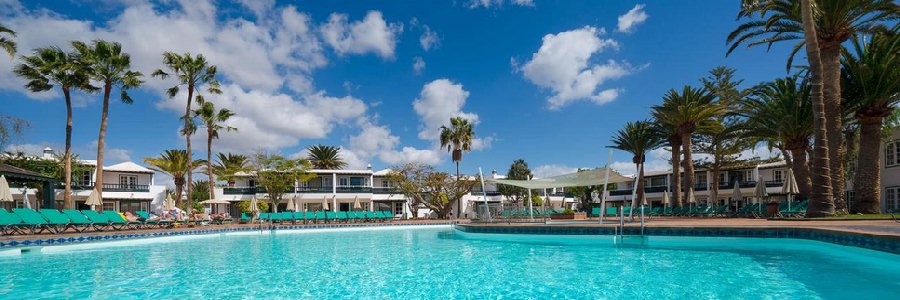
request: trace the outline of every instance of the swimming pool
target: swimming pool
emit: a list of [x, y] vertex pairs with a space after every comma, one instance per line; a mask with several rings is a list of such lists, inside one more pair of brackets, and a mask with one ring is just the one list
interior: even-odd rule
[[492, 298], [523, 299], [569, 298], [592, 299], [604, 298], [659, 299], [707, 298], [756, 299], [831, 299], [848, 298], [895, 299], [900, 288], [900, 255], [814, 241], [790, 239], [651, 237], [646, 245], [616, 246], [610, 236], [554, 236], [462, 233], [447, 226], [406, 227], [396, 226], [387, 228], [278, 231], [274, 234], [254, 232], [171, 237], [45, 247], [39, 252], [0, 255], [0, 298], [18, 299], [55, 298], [154, 298], [175, 296], [179, 298], [351, 298], [355, 299]]

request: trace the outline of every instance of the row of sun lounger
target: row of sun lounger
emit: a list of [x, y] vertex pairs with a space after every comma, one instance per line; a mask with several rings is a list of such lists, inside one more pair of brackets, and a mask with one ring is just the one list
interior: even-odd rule
[[[754, 203], [742, 207], [735, 211], [730, 211], [728, 207], [723, 205], [716, 205], [712, 206], [702, 205], [679, 207], [656, 207], [644, 206], [644, 215], [649, 217], [658, 216], [712, 217], [750, 217], [759, 218], [764, 216], [766, 212], [765, 204]], [[779, 203], [779, 210], [775, 217], [793, 217], [805, 215], [806, 209], [808, 203], [807, 199], [789, 204], [785, 201]], [[500, 212], [501, 217], [512, 219], [529, 217], [530, 215], [527, 209], [507, 209]], [[535, 209], [532, 216], [547, 216], [552, 213], [559, 213], [563, 210], [543, 210]], [[615, 207], [607, 207], [605, 213], [606, 216], [615, 216], [619, 214], [619, 209]], [[590, 217], [598, 217], [601, 212], [601, 208], [595, 206], [590, 213]], [[626, 206], [622, 208], [624, 215], [628, 215], [632, 213], [631, 207]], [[640, 214], [641, 207], [639, 206], [634, 209], [633, 214]]]
[[507, 218], [529, 217], [532, 216], [548, 216], [554, 213], [562, 213], [565, 211], [561, 209], [547, 209], [543, 210], [539, 209], [533, 209], [530, 213], [527, 208], [523, 209], [511, 209], [500, 212], [500, 216]]
[[[298, 223], [317, 223], [322, 222], [326, 223], [343, 222], [347, 223], [352, 222], [379, 221], [385, 221], [395, 219], [391, 211], [341, 211], [335, 212], [331, 211], [303, 212], [296, 212], [286, 211], [288, 212], [270, 213], [260, 213], [258, 219], [262, 222], [266, 222], [270, 221], [278, 223], [289, 222], [293, 224]], [[250, 222], [250, 217], [243, 213], [241, 217], [241, 222]]]
[[22, 208], [14, 208], [11, 213], [5, 209], [0, 209], [0, 231], [4, 234], [32, 234], [45, 232], [56, 233], [63, 232], [71, 228], [77, 232], [82, 232], [89, 229], [100, 231], [111, 229], [116, 230], [144, 228], [154, 226], [160, 227], [176, 221], [156, 220], [151, 220], [146, 212], [137, 212], [147, 221], [128, 221], [116, 212], [108, 210], [101, 212], [90, 210], [82, 210], [66, 209], [61, 211], [54, 209], [43, 209], [37, 210]]

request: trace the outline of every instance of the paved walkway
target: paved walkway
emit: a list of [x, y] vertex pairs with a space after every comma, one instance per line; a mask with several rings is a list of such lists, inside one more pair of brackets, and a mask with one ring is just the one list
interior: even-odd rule
[[[184, 226], [176, 228], [159, 228], [115, 230], [96, 231], [90, 230], [79, 233], [69, 228], [66, 232], [55, 234], [50, 234], [46, 232], [38, 234], [14, 235], [4, 235], [0, 236], [0, 241], [11, 241], [15, 240], [20, 241], [24, 240], [65, 238], [70, 237], [91, 236], [117, 234], [121, 235], [166, 232], [171, 232], [233, 228], [258, 228], [260, 224], [227, 224], [223, 225]], [[350, 223], [340, 223], [298, 224], [289, 224], [291, 223], [279, 224], [277, 223], [273, 225], [284, 225], [288, 226], [292, 225], [301, 226], [332, 225], [332, 224], [343, 225], [371, 225], [394, 224], [406, 224], [410, 225], [421, 224], [445, 223], [451, 220], [394, 220], [396, 221], [384, 222]]]
[[[649, 220], [645, 220], [645, 227], [711, 228], [808, 228], [863, 233], [879, 235], [887, 235], [900, 237], [900, 223], [890, 220], [799, 220], [795, 221], [735, 218], [694, 218], [672, 217], [655, 217]], [[549, 226], [578, 227], [615, 227], [618, 223], [617, 218], [604, 218], [604, 224], [599, 224], [596, 218], [584, 221], [551, 221], [546, 224], [540, 222], [534, 223], [510, 223], [472, 224], [476, 226]], [[640, 222], [626, 222], [626, 227], [638, 227]]]

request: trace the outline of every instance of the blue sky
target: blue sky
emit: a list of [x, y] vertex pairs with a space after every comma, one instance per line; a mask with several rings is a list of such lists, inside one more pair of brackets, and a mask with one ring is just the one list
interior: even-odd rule
[[[739, 49], [726, 59], [725, 37], [736, 25], [737, 1], [545, 1], [501, 0], [465, 1], [96, 1], [0, 1], [1, 23], [19, 32], [20, 55], [38, 47], [53, 45], [66, 46], [69, 40], [103, 39], [121, 42], [132, 57], [135, 68], [147, 75], [160, 66], [162, 51], [204, 53], [219, 69], [224, 95], [207, 97], [219, 107], [228, 107], [239, 115], [231, 123], [240, 130], [214, 142], [214, 150], [250, 153], [259, 149], [301, 156], [304, 147], [318, 143], [343, 146], [346, 159], [357, 168], [370, 163], [377, 169], [413, 160], [430, 163], [450, 172], [454, 167], [446, 150], [438, 149], [435, 131], [451, 116], [461, 115], [476, 122], [476, 150], [465, 154], [461, 168], [464, 173], [495, 169], [504, 174], [512, 160], [523, 157], [539, 175], [551, 175], [581, 167], [604, 165], [610, 136], [627, 121], [649, 118], [649, 107], [658, 103], [667, 90], [698, 82], [713, 66], [732, 66], [747, 85], [785, 75], [784, 64], [789, 44], [779, 45], [767, 52], [764, 48]], [[106, 148], [112, 161], [130, 160], [138, 162], [165, 149], [185, 147], [183, 137], [176, 135], [185, 97], [167, 99], [162, 92], [173, 83], [147, 77], [145, 86], [133, 93], [134, 105], [112, 102]], [[10, 147], [33, 152], [47, 145], [61, 150], [64, 139], [65, 109], [59, 93], [27, 94], [10, 71], [15, 61], [0, 56], [0, 95], [4, 113], [30, 120], [34, 125]], [[100, 116], [100, 95], [76, 95], [74, 146], [81, 158], [94, 159]], [[654, 151], [646, 167], [655, 170], [667, 169], [665, 150]], [[627, 152], [614, 153], [615, 167], [625, 173], [634, 172]], [[206, 155], [201, 145], [196, 156]], [[770, 155], [763, 150], [749, 155]]]

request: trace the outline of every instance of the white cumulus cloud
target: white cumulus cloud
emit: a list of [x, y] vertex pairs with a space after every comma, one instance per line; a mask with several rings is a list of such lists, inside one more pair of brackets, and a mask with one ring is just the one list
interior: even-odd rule
[[644, 10], [645, 4], [637, 4], [636, 6], [623, 15], [620, 15], [618, 18], [617, 30], [621, 32], [632, 32], [636, 26], [646, 21], [648, 16]]
[[504, 6], [506, 4], [517, 6], [526, 6], [531, 7], [535, 6], [534, 0], [508, 0], [510, 1], [502, 0], [471, 0], [467, 3], [467, 7], [471, 9], [480, 8], [496, 8]]
[[560, 164], [550, 164], [546, 165], [542, 165], [535, 168], [532, 172], [536, 178], [545, 178], [560, 175], [576, 172], [578, 168]]
[[415, 56], [413, 59], [413, 70], [415, 74], [421, 74], [421, 72], [425, 69], [426, 65], [426, 64], [423, 58], [419, 56]]
[[321, 29], [324, 40], [330, 46], [340, 55], [347, 54], [354, 54], [375, 53], [384, 58], [394, 58], [398, 35], [403, 31], [402, 23], [387, 23], [384, 19], [382, 13], [378, 11], [369, 11], [363, 20], [350, 23], [346, 14], [334, 13], [330, 15], [328, 22], [322, 25]]
[[618, 48], [619, 44], [615, 40], [600, 38], [605, 33], [604, 29], [588, 26], [578, 29], [552, 34], [545, 35], [540, 49], [519, 69], [527, 80], [541, 87], [549, 89], [554, 93], [548, 100], [548, 107], [555, 110], [578, 100], [589, 100], [599, 105], [615, 100], [622, 91], [618, 88], [601, 88], [602, 84], [609, 80], [620, 78], [632, 73], [636, 70], [627, 63], [608, 59], [605, 63], [591, 64], [592, 58], [605, 50]]

